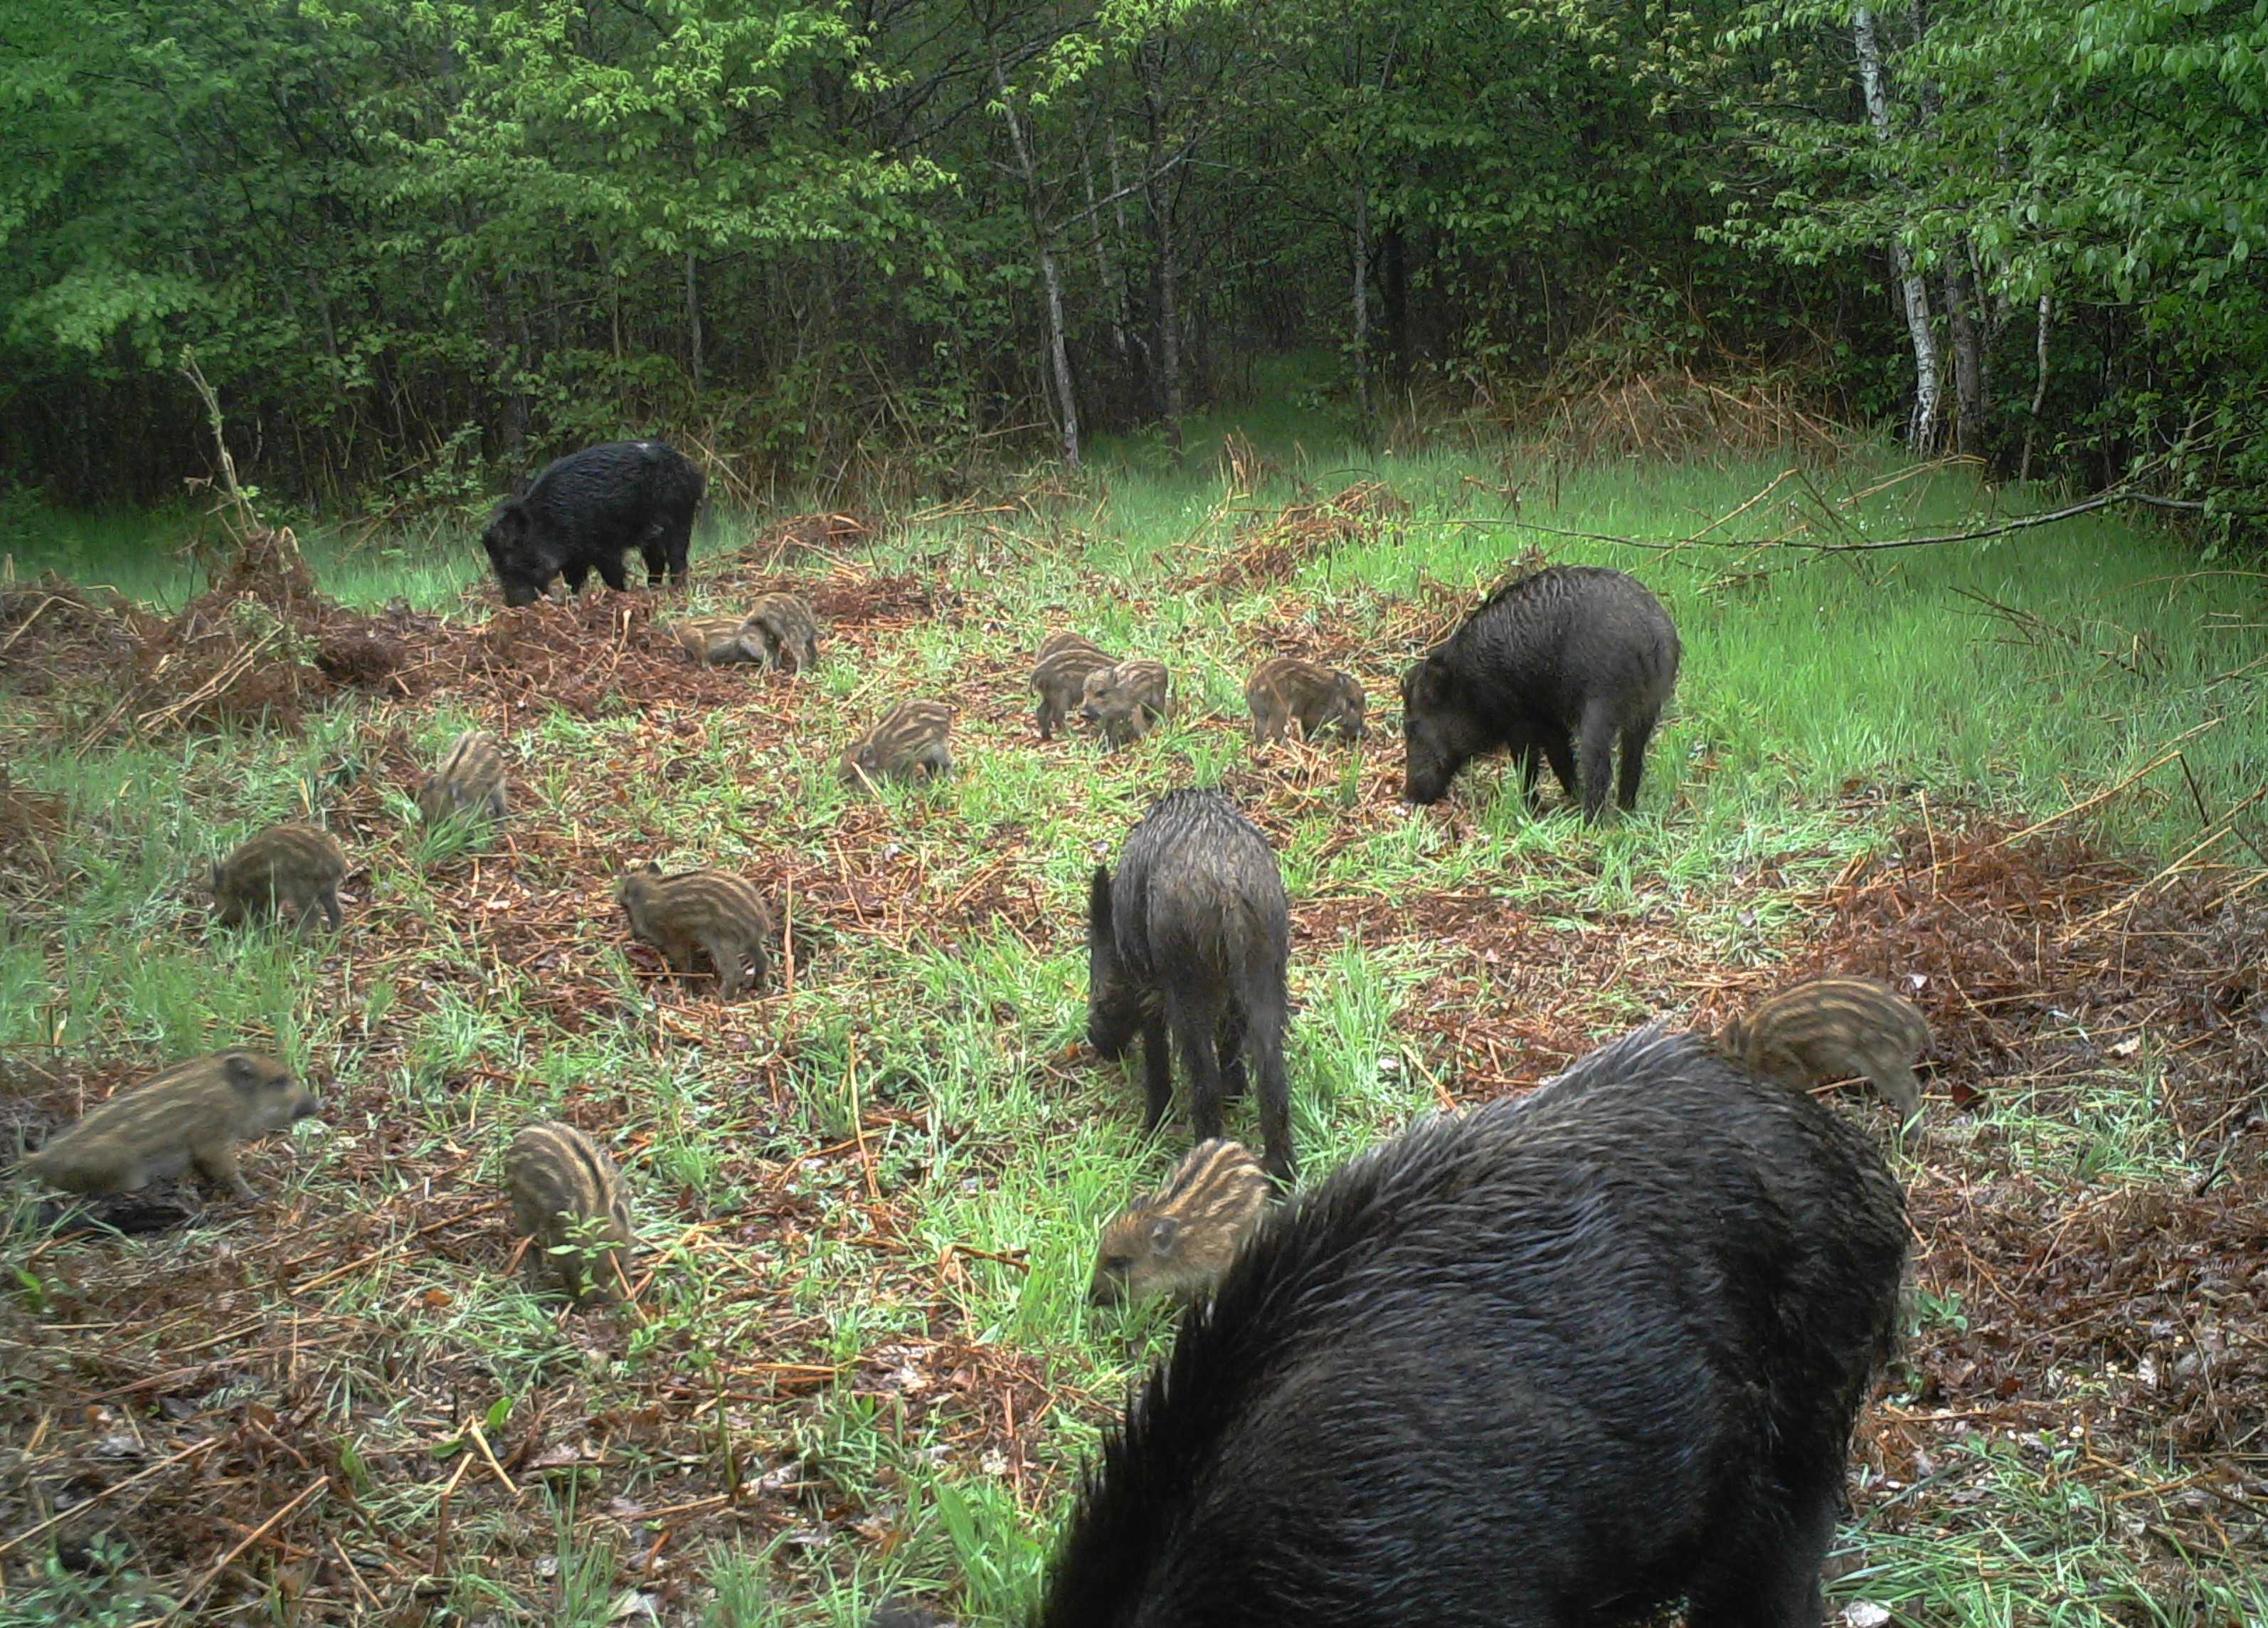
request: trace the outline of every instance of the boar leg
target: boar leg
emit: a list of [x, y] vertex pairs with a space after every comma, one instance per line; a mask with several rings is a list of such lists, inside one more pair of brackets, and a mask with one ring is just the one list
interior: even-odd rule
[[223, 1139], [193, 1146], [190, 1151], [191, 1162], [199, 1175], [214, 1186], [226, 1188], [236, 1198], [248, 1200], [256, 1197], [242, 1175], [233, 1141]]
[[1217, 1045], [1221, 1014], [1214, 998], [1191, 998], [1169, 986], [1166, 993], [1166, 1016], [1189, 1076], [1191, 1125], [1196, 1139], [1201, 1142], [1221, 1136], [1222, 1068]]
[[1547, 726], [1539, 733], [1538, 739], [1565, 796], [1572, 801], [1579, 795], [1576, 762], [1568, 733], [1556, 723]]
[[1264, 1147], [1263, 1166], [1282, 1187], [1289, 1188], [1296, 1178], [1296, 1162], [1290, 1124], [1288, 1091], [1283, 1052], [1284, 1013], [1280, 1003], [1270, 1001], [1266, 1009], [1256, 1009], [1248, 1016], [1245, 1042], [1256, 1080]]
[[1602, 815], [1609, 799], [1613, 771], [1612, 749], [1616, 732], [1612, 709], [1604, 700], [1594, 700], [1584, 709], [1577, 754], [1581, 777], [1581, 801], [1586, 818], [1594, 821]]
[[701, 947], [715, 969], [719, 986], [720, 999], [730, 1001], [736, 998], [742, 985], [742, 956], [740, 947], [722, 935], [712, 934], [700, 939]]
[[1617, 799], [1619, 807], [1625, 812], [1634, 810], [1643, 771], [1646, 750], [1659, 715], [1650, 712], [1633, 721], [1621, 735]]
[[1225, 1011], [1220, 1022], [1218, 1043], [1222, 1066], [1221, 1098], [1225, 1104], [1241, 1097], [1248, 1088], [1248, 1064], [1244, 1053], [1248, 1030], [1244, 1013], [1233, 1002]]
[[1145, 1122], [1145, 1132], [1155, 1132], [1163, 1123], [1171, 1102], [1172, 1075], [1167, 1020], [1161, 1012], [1144, 1015], [1142, 1028], [1146, 1098]]
[[1735, 1552], [1719, 1558], [1705, 1586], [1696, 1587], [1689, 1602], [1688, 1628], [1814, 1628], [1825, 1617], [1820, 1575], [1834, 1528], [1837, 1500], [1830, 1494], [1800, 1513], [1793, 1508], [1786, 1528], [1774, 1521], [1769, 1532], [1755, 1531], [1734, 1538]]

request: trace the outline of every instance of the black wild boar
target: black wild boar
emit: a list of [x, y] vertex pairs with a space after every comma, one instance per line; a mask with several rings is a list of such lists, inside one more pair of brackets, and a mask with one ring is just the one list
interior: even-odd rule
[[1276, 857], [1258, 829], [1218, 790], [1183, 788], [1166, 794], [1128, 836], [1116, 874], [1099, 866], [1091, 880], [1089, 906], [1090, 999], [1087, 1038], [1102, 1057], [1117, 1060], [1138, 1032], [1143, 1041], [1146, 1093], [1145, 1129], [1156, 1131], [1172, 1101], [1169, 1035], [1188, 1073], [1191, 1122], [1198, 1142], [1221, 1137], [1221, 1102], [1256, 1078], [1267, 1170], [1287, 1185], [1295, 1172], [1283, 1052], [1289, 943], [1288, 906]]
[[1692, 1628], [1819, 1628], [1821, 1563], [1835, 1528], [1850, 1433], [1876, 1365], [1889, 1350], [1906, 1241], [1903, 1195], [1867, 1138], [1801, 1094], [1749, 1073], [1694, 1036], [1645, 1030], [1613, 1043], [1528, 1098], [1425, 1122], [1352, 1161], [1263, 1223], [1108, 1440], [1053, 1563], [1034, 1628], [1598, 1628], [1648, 1622], [1681, 1598]]
[[1547, 758], [1569, 798], [1580, 794], [1587, 818], [1600, 818], [1609, 797], [1611, 752], [1618, 739], [1621, 755], [1616, 799], [1625, 812], [1635, 807], [1646, 745], [1674, 686], [1682, 650], [1674, 624], [1649, 589], [1624, 573], [1598, 567], [1551, 566], [1498, 590], [1443, 644], [1428, 653], [1404, 674], [1405, 799], [1418, 805], [1439, 800], [1461, 767], [1476, 755], [1501, 747], [1520, 760], [1524, 792], [1532, 799], [1540, 756]]
[[543, 469], [522, 497], [500, 504], [482, 538], [508, 607], [533, 603], [554, 578], [563, 576], [570, 592], [578, 592], [592, 570], [613, 590], [627, 588], [622, 555], [636, 548], [647, 565], [649, 586], [661, 583], [665, 571], [676, 586], [684, 585], [693, 519], [703, 491], [703, 475], [686, 457], [660, 441], [626, 441], [599, 445], [563, 456]]

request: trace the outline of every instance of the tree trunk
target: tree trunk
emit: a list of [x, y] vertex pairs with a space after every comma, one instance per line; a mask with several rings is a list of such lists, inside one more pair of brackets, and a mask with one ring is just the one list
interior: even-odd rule
[[[1915, 357], [1916, 377], [1915, 403], [1909, 430], [1909, 445], [1917, 452], [1927, 453], [1935, 444], [1940, 409], [1940, 372], [1926, 283], [1913, 265], [1902, 241], [1894, 232], [1888, 246]], [[1877, 138], [1886, 143], [1890, 139], [1891, 129], [1875, 14], [1871, 6], [1856, 9], [1852, 25], [1866, 106]]]
[[1981, 333], [1976, 316], [1974, 291], [1966, 269], [1957, 256], [1946, 266], [1943, 280], [1955, 389], [1955, 415], [1952, 445], [1957, 453], [1973, 455], [1982, 447], [1986, 409], [1984, 353]]
[[694, 250], [688, 246], [684, 254], [685, 293], [689, 330], [689, 352], [691, 383], [696, 394], [702, 388], [703, 373], [703, 339], [702, 314]]
[[996, 54], [991, 66], [1003, 117], [1020, 171], [1043, 292], [1043, 306], [1055, 388], [1059, 408], [1062, 442], [1066, 466], [1076, 470], [1080, 465], [1079, 431], [1074, 384], [1065, 339], [1061, 284], [1035, 163]]
[[1388, 351], [1392, 359], [1395, 380], [1398, 386], [1407, 383], [1410, 369], [1410, 350], [1408, 297], [1409, 280], [1405, 232], [1398, 223], [1388, 225], [1381, 236], [1382, 268], [1381, 297]]
[[1155, 243], [1157, 288], [1157, 324], [1158, 401], [1170, 446], [1178, 458], [1182, 449], [1182, 390], [1174, 192], [1169, 173], [1160, 157], [1169, 138], [1162, 48], [1152, 46], [1142, 52], [1143, 92], [1150, 142], [1151, 174], [1144, 188]]
[[1122, 361], [1128, 359], [1127, 307], [1123, 289], [1115, 277], [1105, 239], [1104, 224], [1099, 210], [1091, 153], [1083, 156], [1081, 169], [1088, 217], [1094, 236], [1093, 249], [1099, 284], [1109, 304], [1113, 345]]
[[[1129, 232], [1126, 208], [1126, 187], [1123, 178], [1121, 159], [1113, 129], [1106, 122], [1104, 129], [1104, 144], [1115, 225], [1122, 267], [1126, 262]], [[1147, 360], [1147, 343], [1134, 331], [1128, 279], [1123, 273], [1114, 287], [1117, 333], [1125, 342], [1142, 349]]]
[[1370, 236], [1366, 184], [1358, 154], [1354, 184], [1351, 279], [1352, 328], [1351, 344], [1358, 390], [1359, 410], [1367, 436], [1372, 416], [1369, 360], [1368, 265], [1370, 254]]
[[2029, 481], [2036, 432], [2040, 424], [2049, 384], [2050, 335], [2051, 314], [2051, 297], [2043, 291], [2037, 303], [2036, 343], [2036, 376], [2022, 448], [2018, 481]]

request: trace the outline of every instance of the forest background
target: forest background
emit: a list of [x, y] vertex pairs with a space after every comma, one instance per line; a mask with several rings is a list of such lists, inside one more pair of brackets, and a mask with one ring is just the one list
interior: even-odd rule
[[1926, 5], [1592, 0], [840, 0], [142, 1], [72, 6], [4, 0], [0, 18], [0, 467], [22, 501], [106, 506], [166, 499], [209, 467], [204, 421], [177, 368], [187, 346], [222, 394], [247, 472], [284, 510], [471, 508], [557, 451], [629, 432], [675, 436], [741, 501], [791, 485], [894, 497], [951, 490], [988, 459], [1079, 454], [1094, 431], [1138, 431], [1178, 455], [1185, 415], [1256, 399], [1271, 357], [1327, 352], [1321, 396], [1377, 444], [1446, 409], [1518, 419], [1610, 379], [1769, 391], [1839, 423], [1894, 427], [1917, 451], [1975, 453], [2002, 472], [2144, 492], [2192, 506], [2208, 549], [2257, 528], [2268, 498], [2268, 289], [2257, 253], [2268, 232], [2268, 7], [2250, 0], [1937, 0]]

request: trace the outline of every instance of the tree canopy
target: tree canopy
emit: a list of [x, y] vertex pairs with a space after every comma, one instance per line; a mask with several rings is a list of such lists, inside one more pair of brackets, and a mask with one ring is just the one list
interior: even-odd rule
[[1945, 0], [1859, 7], [1837, 0], [99, 0], [78, 8], [0, 0], [0, 413], [9, 475], [72, 502], [151, 497], [198, 467], [197, 424], [173, 365], [186, 345], [252, 431], [262, 478], [307, 496], [456, 500], [551, 451], [630, 431], [680, 432], [768, 475], [846, 475], [883, 454], [933, 458], [1020, 434], [1076, 459], [1083, 431], [1178, 423], [1255, 356], [1297, 349], [1336, 353], [1352, 409], [1374, 412], [1387, 385], [1471, 400], [1569, 365], [1789, 367], [1863, 415], [2022, 471], [2149, 484], [2209, 502], [2221, 532], [2251, 524], [2268, 490], [2268, 317], [2260, 262], [2268, 225], [2268, 6], [2236, 0]]

